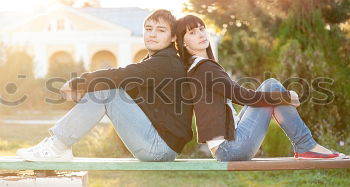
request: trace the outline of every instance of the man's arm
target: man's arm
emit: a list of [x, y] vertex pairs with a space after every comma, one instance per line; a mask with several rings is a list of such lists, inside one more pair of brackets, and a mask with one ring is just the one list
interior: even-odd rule
[[137, 64], [131, 64], [123, 68], [114, 68], [99, 70], [93, 72], [89, 72], [83, 73], [80, 77], [70, 80], [70, 88], [73, 90], [78, 90], [88, 92], [102, 90], [117, 88], [124, 88], [131, 89], [137, 86], [141, 86], [145, 87], [149, 86], [147, 79], [154, 79], [155, 83], [170, 75], [171, 71], [170, 63], [166, 63], [171, 61], [171, 57], [167, 55], [157, 55]]

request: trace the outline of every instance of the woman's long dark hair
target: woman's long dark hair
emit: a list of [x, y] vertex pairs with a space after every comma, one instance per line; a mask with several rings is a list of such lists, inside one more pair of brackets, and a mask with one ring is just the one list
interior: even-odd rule
[[[176, 46], [181, 60], [184, 64], [185, 68], [188, 69], [192, 61], [191, 57], [193, 56], [187, 51], [187, 50], [184, 46], [184, 35], [186, 34], [187, 30], [190, 30], [196, 28], [200, 26], [205, 26], [204, 22], [199, 17], [192, 15], [188, 15], [182, 18], [181, 18], [176, 21], [176, 37], [177, 35]], [[215, 60], [211, 47], [210, 42], [209, 45], [206, 49], [207, 54], [209, 59]]]

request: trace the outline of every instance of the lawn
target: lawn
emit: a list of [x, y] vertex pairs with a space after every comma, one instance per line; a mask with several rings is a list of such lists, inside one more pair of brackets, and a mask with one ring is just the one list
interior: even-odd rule
[[[215, 171], [149, 171], [145, 172], [135, 171], [95, 171], [89, 172], [89, 183], [91, 187], [126, 186], [225, 186], [256, 186], [260, 187], [267, 186], [327, 186], [350, 186], [350, 169], [335, 169], [333, 170], [313, 170], [291, 171], [263, 171], [249, 172], [241, 171], [237, 172]], [[84, 157], [93, 157], [130, 156], [127, 151], [119, 146], [120, 142], [115, 141], [115, 135], [110, 125], [105, 125], [99, 124], [95, 129], [74, 146], [74, 155]], [[14, 155], [16, 150], [22, 147], [34, 145], [47, 135], [47, 130], [51, 125], [31, 125], [9, 124], [0, 124], [0, 155]], [[182, 158], [194, 157], [190, 155], [181, 155]]]

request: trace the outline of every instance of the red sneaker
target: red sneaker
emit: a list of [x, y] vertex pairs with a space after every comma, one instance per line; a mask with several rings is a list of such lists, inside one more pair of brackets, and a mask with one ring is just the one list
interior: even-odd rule
[[330, 154], [326, 154], [314, 152], [307, 152], [301, 153], [295, 152], [294, 158], [295, 157], [297, 159], [349, 159], [349, 156], [347, 156], [342, 153], [337, 153], [335, 152]]

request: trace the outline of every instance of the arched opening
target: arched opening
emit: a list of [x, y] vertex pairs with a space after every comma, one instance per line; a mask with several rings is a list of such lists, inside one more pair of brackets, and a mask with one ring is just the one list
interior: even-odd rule
[[47, 76], [50, 77], [59, 77], [64, 78], [68, 80], [70, 79], [73, 72], [77, 74], [77, 75], [81, 74], [84, 70], [83, 63], [75, 64], [72, 55], [64, 51], [60, 51], [55, 53], [50, 57], [49, 62], [49, 67]]
[[113, 53], [112, 53], [108, 51], [104, 50], [105, 51], [100, 51], [94, 54], [92, 58], [90, 69], [92, 71], [100, 69], [105, 69], [113, 67], [117, 67], [117, 60]]
[[140, 62], [143, 58], [145, 58], [148, 53], [149, 52], [145, 49], [141, 49], [143, 50], [138, 51], [135, 55], [133, 59], [133, 62], [136, 63]]

